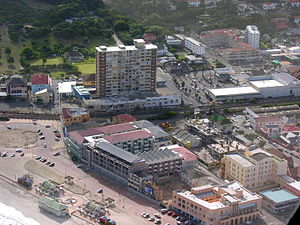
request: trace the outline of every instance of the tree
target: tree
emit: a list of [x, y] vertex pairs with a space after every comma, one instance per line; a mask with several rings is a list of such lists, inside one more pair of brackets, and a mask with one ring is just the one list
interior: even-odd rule
[[9, 55], [10, 53], [11, 55], [11, 49], [10, 48], [6, 48], [5, 51], [5, 53]]
[[26, 48], [25, 48], [21, 54], [21, 56], [25, 58], [26, 60], [30, 60], [34, 58], [34, 53], [32, 49], [28, 47]]
[[123, 20], [118, 20], [114, 23], [114, 27], [115, 31], [119, 32], [120, 31], [129, 31], [129, 27], [128, 23]]
[[10, 56], [10, 57], [7, 58], [7, 62], [10, 64], [13, 64], [15, 62], [14, 58]]

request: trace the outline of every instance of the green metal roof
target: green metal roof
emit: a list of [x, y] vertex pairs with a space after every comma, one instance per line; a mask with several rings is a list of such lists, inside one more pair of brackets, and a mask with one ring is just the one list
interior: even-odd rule
[[51, 208], [57, 211], [62, 211], [68, 208], [68, 206], [57, 201], [57, 200], [47, 197], [43, 197], [39, 199], [39, 202], [46, 205]]

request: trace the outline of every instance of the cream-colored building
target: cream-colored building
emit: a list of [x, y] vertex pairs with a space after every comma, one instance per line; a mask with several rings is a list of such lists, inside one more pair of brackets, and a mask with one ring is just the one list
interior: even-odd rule
[[248, 190], [237, 182], [231, 182], [224, 185], [215, 185], [217, 186], [206, 185], [192, 188], [191, 191], [174, 191], [173, 193], [172, 206], [179, 212], [194, 220], [200, 221], [204, 224], [217, 225], [236, 225], [247, 221], [251, 221], [257, 219], [261, 213], [262, 197]]
[[287, 175], [287, 161], [276, 157], [262, 150], [258, 151], [246, 152], [245, 156], [237, 153], [229, 154], [224, 156], [221, 161], [221, 175], [224, 179], [231, 180], [235, 180], [239, 182], [247, 188], [255, 189], [264, 186], [271, 185], [277, 183], [278, 175]]
[[104, 46], [96, 47], [96, 83], [97, 95], [100, 97], [110, 97], [117, 96], [119, 97], [131, 95], [138, 95], [142, 93], [153, 92], [155, 91], [156, 83], [156, 68], [157, 46], [152, 44], [146, 44], [143, 39], [134, 39], [134, 45], [129, 46], [121, 45], [108, 47]]

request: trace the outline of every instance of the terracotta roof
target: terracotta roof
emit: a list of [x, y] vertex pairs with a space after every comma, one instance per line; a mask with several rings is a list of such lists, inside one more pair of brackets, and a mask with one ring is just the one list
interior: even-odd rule
[[31, 77], [31, 81], [32, 85], [48, 84], [49, 84], [49, 76], [45, 74], [40, 74], [38, 75], [32, 75]]
[[109, 135], [111, 136], [105, 136], [104, 139], [111, 143], [117, 143], [130, 140], [133, 140], [145, 138], [152, 137], [153, 135], [149, 132], [145, 130], [135, 130], [137, 131], [124, 132], [124, 133]]
[[171, 150], [172, 150], [179, 153], [183, 156], [184, 161], [189, 162], [197, 160], [197, 156], [192, 152], [184, 147], [178, 146], [180, 147], [171, 148]]
[[101, 127], [93, 128], [87, 130], [83, 130], [71, 132], [69, 133], [70, 137], [80, 144], [83, 143], [84, 139], [84, 137], [102, 134], [110, 135], [111, 134], [120, 133], [120, 132], [136, 130], [137, 129], [134, 125], [127, 123], [123, 123], [121, 124], [113, 125]]
[[129, 123], [120, 123], [122, 124], [111, 125], [97, 128], [100, 132], [107, 135], [114, 134], [127, 131], [132, 131], [138, 129], [135, 126]]
[[128, 122], [132, 122], [136, 121], [136, 118], [130, 114], [118, 114], [120, 115], [113, 116], [113, 118], [111, 119], [119, 121], [126, 123]]
[[63, 108], [62, 111], [63, 116], [65, 119], [70, 118], [72, 118], [72, 116], [69, 109], [67, 108]]
[[283, 127], [283, 131], [290, 132], [300, 131], [300, 128], [296, 126], [292, 126], [288, 125], [290, 126], [285, 126]]
[[96, 80], [95, 75], [96, 74], [90, 74], [82, 76], [83, 83], [84, 82], [91, 82]]

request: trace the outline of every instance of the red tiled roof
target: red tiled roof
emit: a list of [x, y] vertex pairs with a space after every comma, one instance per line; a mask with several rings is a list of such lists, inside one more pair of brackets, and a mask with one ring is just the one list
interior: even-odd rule
[[188, 162], [197, 160], [197, 156], [192, 152], [184, 147], [178, 146], [180, 147], [171, 148], [171, 150], [172, 150], [179, 153], [183, 156], [184, 161]]
[[108, 135], [122, 132], [126, 131], [130, 131], [138, 129], [133, 125], [129, 123], [122, 123], [120, 124], [112, 125], [96, 128], [102, 133]]
[[151, 133], [145, 130], [136, 130], [134, 131], [126, 132], [118, 134], [108, 135], [110, 136], [105, 136], [104, 139], [111, 143], [117, 143], [130, 140], [134, 140], [138, 139], [147, 138], [153, 136]]
[[68, 108], [64, 108], [63, 107], [62, 112], [64, 119], [71, 118], [72, 118], [72, 116], [69, 109]]
[[49, 79], [48, 75], [42, 74], [38, 75], [32, 75], [31, 78], [31, 83], [34, 85], [45, 84], [49, 84]]
[[283, 127], [283, 131], [291, 132], [300, 131], [300, 128], [296, 126], [288, 125]]
[[117, 120], [125, 123], [132, 122], [136, 121], [136, 118], [130, 114], [118, 114], [120, 115], [113, 116], [113, 120]]
[[111, 125], [102, 127], [92, 128], [87, 130], [83, 130], [71, 132], [69, 134], [72, 139], [79, 143], [83, 143], [84, 139], [84, 137], [102, 134], [104, 134], [108, 135], [122, 132], [135, 130], [137, 129], [134, 125], [127, 123], [123, 123], [121, 124]]

